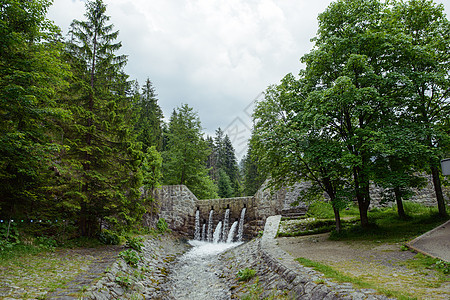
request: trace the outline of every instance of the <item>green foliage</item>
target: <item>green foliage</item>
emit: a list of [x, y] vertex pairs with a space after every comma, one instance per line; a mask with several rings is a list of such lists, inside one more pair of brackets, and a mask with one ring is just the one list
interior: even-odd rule
[[410, 213], [409, 219], [403, 219], [399, 218], [395, 207], [389, 208], [375, 209], [369, 212], [370, 226], [363, 228], [356, 226], [350, 226], [344, 229], [339, 233], [333, 231], [329, 237], [333, 240], [363, 240], [367, 241], [404, 242], [412, 239], [440, 225], [448, 219], [446, 218], [440, 218], [436, 207], [430, 208], [420, 205], [423, 208], [419, 209], [417, 205], [406, 202], [406, 207], [410, 206], [415, 207], [416, 214]]
[[142, 242], [143, 242], [143, 238], [139, 237], [127, 237], [126, 240], [126, 246], [131, 248], [139, 252], [141, 252], [144, 245]]
[[401, 262], [400, 264], [408, 267], [418, 271], [421, 271], [425, 269], [433, 269], [440, 273], [444, 281], [448, 281], [448, 274], [450, 274], [450, 266], [447, 262], [418, 253], [415, 257], [404, 262]]
[[246, 268], [238, 271], [237, 275], [238, 279], [238, 281], [248, 281], [252, 279], [256, 275], [256, 271], [252, 269], [248, 268]]
[[4, 0], [0, 5], [1, 14], [0, 19], [0, 162], [0, 211], [13, 215], [33, 208], [35, 212], [55, 204], [51, 189], [54, 174], [48, 169], [57, 166], [54, 156], [60, 149], [57, 123], [67, 117], [69, 113], [58, 106], [56, 94], [66, 86], [67, 65], [61, 59], [63, 45], [56, 37], [60, 30], [44, 17], [51, 2], [43, 0], [31, 1]]
[[[307, 212], [307, 216], [316, 218], [321, 219], [330, 219], [334, 218], [334, 214], [333, 209], [331, 203], [322, 201], [316, 201], [310, 204]], [[350, 205], [341, 211], [341, 216], [345, 216], [352, 217], [359, 216], [359, 212], [357, 208], [353, 205]]]
[[159, 218], [156, 226], [159, 234], [163, 234], [167, 231], [169, 230], [168, 225], [165, 219], [163, 218]]
[[136, 268], [140, 260], [140, 256], [139, 255], [136, 251], [129, 249], [122, 251], [119, 253], [119, 257], [120, 257], [125, 260], [126, 263], [135, 268]]
[[42, 236], [40, 236], [35, 239], [35, 245], [36, 243], [39, 247], [49, 251], [54, 251], [58, 245], [57, 241], [54, 239], [50, 237]]
[[137, 95], [138, 99], [135, 104], [135, 108], [138, 112], [138, 119], [135, 125], [135, 129], [138, 133], [138, 141], [142, 143], [144, 151], [147, 151], [151, 147], [158, 151], [162, 151], [162, 144], [163, 140], [162, 136], [163, 114], [161, 109], [157, 102], [158, 101], [155, 89], [149, 78], [148, 77], [142, 89], [142, 93]]
[[219, 172], [218, 187], [218, 196], [221, 198], [229, 198], [233, 197], [234, 193], [231, 183], [230, 177], [228, 175], [225, 171], [221, 169]]
[[259, 159], [253, 148], [253, 143], [249, 143], [246, 155], [243, 159], [242, 175], [244, 183], [243, 182], [244, 188], [244, 196], [251, 196], [255, 195], [258, 190], [262, 185], [266, 179], [267, 175], [263, 172], [261, 170]]
[[140, 222], [145, 209], [139, 190], [143, 180], [140, 166], [142, 159], [141, 145], [137, 142], [134, 127], [136, 117], [131, 94], [132, 84], [122, 70], [127, 61], [126, 56], [114, 54], [121, 49], [121, 43], [117, 41], [119, 31], [113, 31], [113, 25], [108, 23], [110, 19], [106, 14], [106, 5], [100, 0], [86, 2], [85, 21], [73, 20], [70, 30], [71, 39], [67, 44], [67, 58], [71, 65], [73, 76], [70, 83], [70, 87], [66, 92], [63, 103], [72, 113], [73, 121], [64, 125], [64, 135], [68, 149], [62, 156], [64, 164], [65, 186], [62, 197], [62, 205], [78, 216], [81, 236], [95, 236], [100, 230], [100, 220], [106, 220], [117, 230], [125, 230]]
[[120, 243], [120, 236], [116, 233], [109, 230], [103, 230], [98, 236], [99, 241], [106, 245], [119, 245]]
[[126, 288], [124, 289], [128, 289], [130, 288], [132, 284], [132, 280], [130, 279], [128, 275], [126, 276], [116, 276], [115, 281], [117, 283], [122, 287]]
[[207, 142], [203, 139], [201, 129], [202, 131], [200, 120], [196, 112], [187, 105], [183, 105], [173, 111], [168, 126], [166, 150], [163, 153], [163, 165], [164, 183], [169, 185], [184, 184], [200, 199], [211, 198], [216, 198], [217, 194], [214, 187], [214, 183], [208, 175], [208, 171], [205, 166], [209, 153]]

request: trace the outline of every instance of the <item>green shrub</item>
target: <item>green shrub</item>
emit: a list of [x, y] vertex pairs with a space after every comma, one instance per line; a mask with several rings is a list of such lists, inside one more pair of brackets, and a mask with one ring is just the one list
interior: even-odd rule
[[132, 282], [129, 277], [130, 276], [116, 276], [115, 281], [117, 283], [121, 286], [127, 289], [131, 286]]
[[139, 252], [141, 252], [144, 245], [142, 242], [144, 240], [140, 237], [127, 237], [126, 246], [131, 248]]
[[256, 271], [252, 269], [246, 268], [245, 269], [239, 270], [237, 274], [238, 280], [239, 281], [248, 281], [253, 278], [256, 274]]
[[133, 267], [137, 267], [138, 261], [139, 263], [140, 258], [137, 252], [133, 250], [129, 249], [127, 250], [125, 250], [119, 253], [119, 257], [123, 258], [127, 264], [128, 264]]
[[157, 224], [157, 226], [156, 226], [159, 233], [161, 234], [165, 233], [168, 229], [168, 225], [165, 219], [163, 218], [159, 218]]
[[103, 230], [99, 235], [99, 241], [106, 245], [116, 245], [120, 244], [120, 236], [117, 234], [109, 230]]
[[58, 245], [57, 241], [55, 239], [48, 237], [44, 236], [40, 236], [35, 239], [35, 243], [41, 248], [46, 249], [44, 250], [54, 251], [54, 250]]

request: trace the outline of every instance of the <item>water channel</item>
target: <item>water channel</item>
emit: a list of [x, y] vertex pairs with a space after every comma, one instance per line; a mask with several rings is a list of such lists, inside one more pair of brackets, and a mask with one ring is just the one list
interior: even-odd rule
[[219, 221], [215, 228], [212, 221], [213, 215], [213, 210], [209, 215], [208, 228], [205, 226], [200, 226], [198, 210], [196, 216], [194, 240], [187, 242], [193, 247], [175, 262], [170, 270], [170, 279], [162, 286], [162, 293], [165, 299], [225, 299], [230, 299], [231, 295], [229, 288], [220, 278], [214, 267], [217, 265], [218, 254], [242, 244], [243, 226], [245, 215], [245, 207], [241, 213], [241, 217], [239, 221], [234, 222], [229, 228], [229, 210], [226, 211], [223, 221]]

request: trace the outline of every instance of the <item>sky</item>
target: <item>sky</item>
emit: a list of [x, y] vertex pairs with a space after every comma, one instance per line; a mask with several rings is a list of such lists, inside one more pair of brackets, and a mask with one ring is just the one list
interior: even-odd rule
[[[128, 55], [128, 63], [124, 70], [132, 80], [137, 80], [142, 86], [147, 78], [151, 80], [158, 96], [158, 102], [167, 120], [175, 108], [187, 104], [197, 112], [206, 135], [215, 135], [215, 130], [219, 127], [228, 134], [233, 143], [238, 159], [242, 158], [247, 148], [247, 140], [250, 136], [252, 123], [251, 116], [255, 99], [259, 99], [269, 85], [276, 84], [288, 73], [297, 75], [302, 66], [299, 59], [312, 49], [313, 44], [310, 40], [315, 36], [317, 29], [317, 17], [332, 1], [324, 0], [157, 0], [103, 0], [107, 5], [106, 14], [112, 17], [110, 21], [119, 32], [118, 40], [122, 42], [120, 53]], [[84, 20], [85, 0], [54, 0], [54, 4], [49, 10], [47, 17], [60, 27], [65, 36], [73, 19]], [[450, 15], [450, 0], [436, 0], [435, 2], [444, 3], [447, 15]]]

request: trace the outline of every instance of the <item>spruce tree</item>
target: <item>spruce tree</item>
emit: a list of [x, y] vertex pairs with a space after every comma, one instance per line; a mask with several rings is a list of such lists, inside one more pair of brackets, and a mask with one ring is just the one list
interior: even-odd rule
[[108, 23], [110, 17], [106, 15], [106, 5], [100, 0], [86, 2], [85, 21], [73, 20], [70, 31], [71, 39], [67, 45], [69, 59], [74, 75], [66, 103], [73, 115], [73, 123], [66, 127], [66, 143], [70, 147], [64, 157], [68, 171], [71, 175], [70, 185], [72, 188], [67, 191], [64, 204], [79, 211], [79, 227], [81, 235], [92, 236], [99, 232], [101, 221], [107, 219], [111, 224], [130, 225], [137, 221], [144, 210], [138, 199], [142, 178], [139, 167], [142, 154], [134, 135], [134, 118], [132, 106], [132, 87], [122, 70], [127, 61], [126, 56], [114, 54], [121, 48], [121, 43], [116, 41], [119, 31], [113, 31], [113, 25]]
[[217, 187], [208, 175], [208, 170], [206, 166], [209, 153], [207, 141], [203, 140], [200, 120], [197, 114], [192, 108], [187, 105], [183, 105], [173, 111], [168, 125], [167, 142], [166, 151], [163, 152], [163, 169], [164, 183], [170, 185], [182, 184], [187, 186], [199, 199], [212, 198], [217, 198]]
[[156, 150], [161, 151], [163, 142], [162, 135], [163, 112], [157, 102], [158, 101], [156, 92], [149, 78], [147, 79], [144, 86], [142, 88], [142, 92], [136, 105], [137, 106], [139, 118], [135, 125], [138, 132], [138, 139], [143, 145], [143, 149], [146, 150], [152, 146], [156, 147]]

